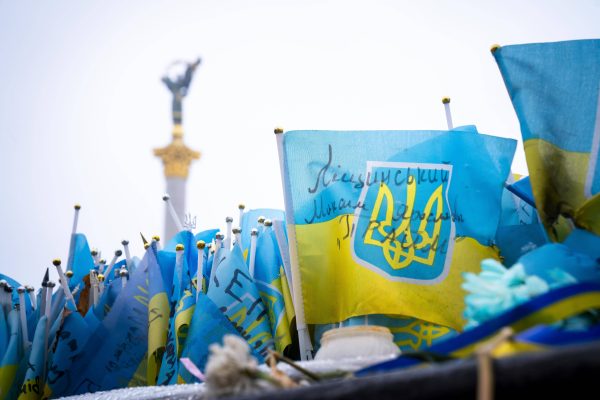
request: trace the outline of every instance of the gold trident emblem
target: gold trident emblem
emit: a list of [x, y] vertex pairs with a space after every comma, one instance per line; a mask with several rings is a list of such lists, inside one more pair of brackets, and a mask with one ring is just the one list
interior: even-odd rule
[[[370, 223], [364, 238], [364, 244], [381, 247], [386, 260], [392, 269], [401, 269], [407, 267], [414, 261], [427, 265], [433, 265], [436, 253], [436, 245], [439, 241], [439, 237], [442, 221], [443, 198], [442, 193], [443, 185], [439, 185], [430, 196], [421, 215], [421, 220], [416, 234], [422, 240], [415, 242], [410, 225], [414, 211], [416, 192], [416, 179], [408, 180], [407, 188], [406, 211], [400, 217], [402, 221], [399, 227], [394, 230], [392, 226], [394, 214], [394, 200], [392, 192], [386, 184], [381, 183], [370, 219]], [[416, 255], [414, 250], [420, 250], [425, 248], [429, 247], [426, 257]], [[380, 210], [385, 203], [385, 220], [379, 220]], [[383, 240], [372, 238], [375, 230], [382, 236]], [[434, 224], [430, 233], [426, 231], [428, 224]], [[433, 217], [433, 222], [428, 220]]]

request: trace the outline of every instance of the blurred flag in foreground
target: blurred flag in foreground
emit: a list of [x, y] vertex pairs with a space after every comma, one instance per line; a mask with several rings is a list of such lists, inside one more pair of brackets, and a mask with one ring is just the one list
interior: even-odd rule
[[561, 216], [572, 218], [578, 226], [600, 234], [600, 165], [598, 161], [600, 142], [600, 40], [578, 40], [562, 42], [503, 46], [492, 51], [501, 72], [512, 102], [520, 122], [532, 188], [539, 214], [549, 234], [556, 240], [562, 240], [566, 235], [565, 223], [561, 221]]
[[289, 193], [296, 237], [306, 323], [321, 324], [343, 321], [354, 316], [373, 314], [403, 315], [458, 329], [462, 327], [463, 292], [460, 287], [462, 271], [479, 271], [481, 259], [498, 256], [492, 245], [500, 217], [500, 200], [515, 148], [515, 140], [457, 131], [294, 131], [285, 133], [283, 138], [285, 190]]

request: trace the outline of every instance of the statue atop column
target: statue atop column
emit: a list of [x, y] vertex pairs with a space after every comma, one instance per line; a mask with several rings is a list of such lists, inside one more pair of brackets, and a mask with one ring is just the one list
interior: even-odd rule
[[[181, 125], [182, 121], [182, 105], [183, 99], [186, 95], [194, 73], [201, 60], [199, 57], [195, 62], [187, 63], [188, 62], [177, 61], [170, 65], [166, 74], [162, 78], [162, 80], [173, 95], [172, 104], [172, 116], [174, 125]], [[184, 68], [183, 73], [176, 73], [181, 71], [181, 67]], [[173, 72], [178, 74], [174, 76]]]
[[[187, 147], [183, 141], [182, 110], [183, 99], [187, 94], [195, 71], [202, 59], [198, 58], [195, 62], [176, 61], [169, 66], [166, 74], [162, 77], [162, 81], [172, 94], [172, 117], [173, 123], [171, 143], [164, 147], [154, 149], [154, 153], [163, 163], [166, 182], [166, 191], [170, 196], [172, 204], [178, 217], [182, 219], [185, 213], [186, 189], [186, 183], [192, 161], [199, 159], [200, 153]], [[177, 231], [177, 227], [170, 216], [169, 212], [165, 208], [165, 235], [167, 242]]]

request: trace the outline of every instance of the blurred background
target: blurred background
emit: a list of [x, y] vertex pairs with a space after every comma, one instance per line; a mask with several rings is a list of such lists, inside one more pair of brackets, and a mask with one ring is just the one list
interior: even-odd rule
[[[130, 240], [133, 253], [141, 257], [143, 249], [139, 231], [148, 237], [163, 233], [165, 180], [161, 161], [152, 155], [153, 148], [166, 146], [171, 140], [171, 94], [160, 80], [172, 61], [202, 59], [184, 103], [184, 141], [203, 155], [192, 165], [187, 185], [187, 210], [197, 218], [197, 229], [224, 228], [226, 215], [237, 216], [240, 201], [250, 208], [284, 208], [273, 128], [362, 130], [371, 129], [446, 129], [441, 97], [450, 95], [454, 125], [476, 124], [480, 132], [520, 139], [519, 125], [489, 48], [493, 43], [510, 44], [600, 37], [600, 1], [418, 1], [289, 0], [127, 1], [56, 1], [48, 2], [0, 0], [0, 181], [2, 185], [0, 215], [0, 272], [38, 287], [44, 271], [55, 257], [67, 258], [74, 203], [82, 204], [78, 230], [109, 259], [125, 237]], [[523, 150], [519, 147], [512, 167], [515, 172], [526, 173]]]

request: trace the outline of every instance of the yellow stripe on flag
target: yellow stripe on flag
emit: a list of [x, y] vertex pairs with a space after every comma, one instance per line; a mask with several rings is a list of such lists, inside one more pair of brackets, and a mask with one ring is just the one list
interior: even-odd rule
[[310, 324], [326, 324], [345, 320], [351, 317], [372, 314], [392, 314], [410, 316], [460, 330], [464, 324], [463, 314], [465, 293], [460, 287], [463, 281], [462, 273], [466, 272], [479, 273], [481, 260], [488, 258], [498, 259], [497, 249], [479, 244], [476, 240], [467, 237], [455, 238], [452, 257], [448, 275], [441, 282], [429, 284], [421, 284], [393, 281], [389, 280], [384, 276], [360, 265], [351, 256], [351, 240], [347, 233], [347, 226], [353, 226], [354, 215], [345, 215], [326, 222], [295, 226], [299, 252], [298, 256], [302, 278], [302, 293], [304, 299], [310, 299], [305, 305], [306, 322]]

